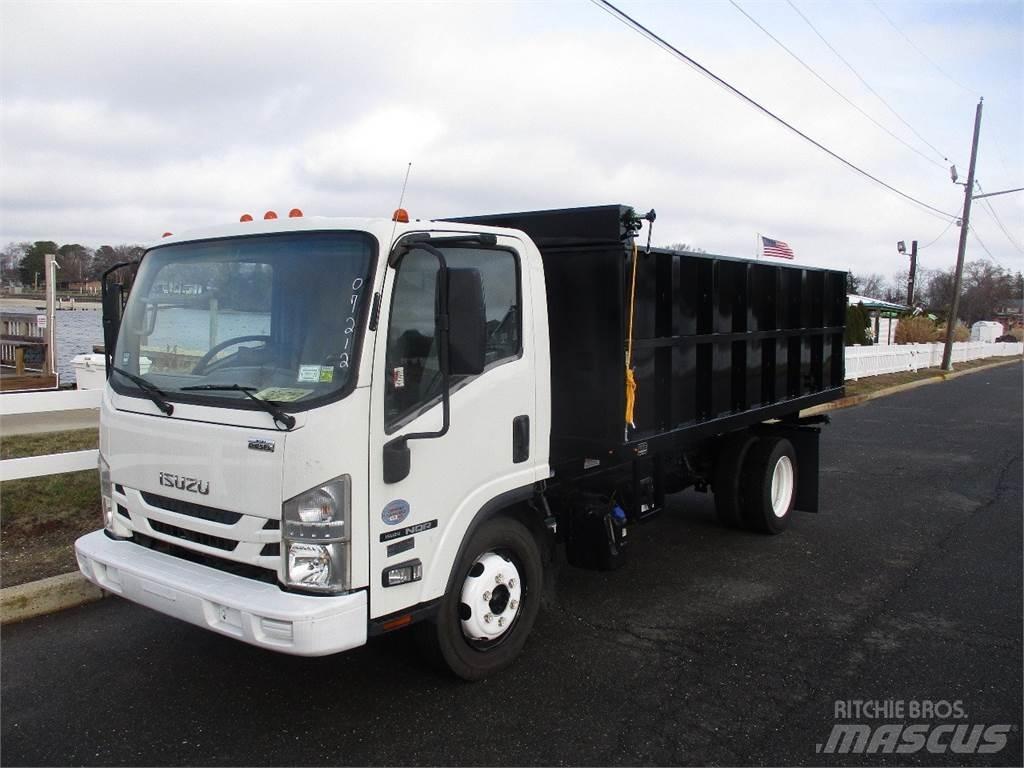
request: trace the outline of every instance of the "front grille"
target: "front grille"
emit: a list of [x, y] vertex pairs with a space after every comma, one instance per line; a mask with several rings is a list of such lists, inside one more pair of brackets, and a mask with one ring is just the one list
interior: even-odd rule
[[126, 507], [118, 503], [116, 507], [118, 514], [125, 518], [130, 519], [129, 513]]
[[260, 553], [261, 556], [280, 556], [280, 543], [269, 543], [264, 545]]
[[151, 506], [168, 511], [226, 525], [232, 525], [236, 523], [242, 518], [242, 514], [201, 505], [190, 502], [145, 492], [141, 492], [142, 499]]
[[161, 540], [155, 539], [139, 532], [135, 532], [132, 538], [135, 543], [150, 549], [225, 572], [271, 584], [277, 584], [277, 578], [276, 571], [244, 563], [224, 559], [208, 555]]
[[154, 531], [198, 544], [227, 551], [233, 551], [239, 542], [186, 529], [150, 519], [149, 524]]

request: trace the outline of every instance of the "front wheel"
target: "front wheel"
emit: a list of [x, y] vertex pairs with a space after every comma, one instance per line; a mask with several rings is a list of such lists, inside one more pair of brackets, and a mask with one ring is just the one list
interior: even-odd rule
[[520, 653], [537, 617], [542, 587], [543, 571], [538, 544], [532, 534], [520, 523], [510, 518], [497, 517], [484, 522], [471, 538], [456, 568], [435, 618], [418, 626], [420, 642], [431, 657], [459, 677], [471, 681], [480, 680], [507, 667]]

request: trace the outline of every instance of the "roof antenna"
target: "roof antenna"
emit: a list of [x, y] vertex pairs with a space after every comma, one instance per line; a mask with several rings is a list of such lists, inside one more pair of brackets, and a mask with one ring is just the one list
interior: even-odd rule
[[[403, 186], [401, 191], [399, 203], [397, 208], [401, 210], [403, 202], [412, 165], [411, 160], [407, 166], [406, 174], [403, 182]], [[391, 241], [389, 245], [389, 252], [394, 243], [394, 237], [398, 221], [397, 216], [393, 216], [393, 228], [391, 237]]]

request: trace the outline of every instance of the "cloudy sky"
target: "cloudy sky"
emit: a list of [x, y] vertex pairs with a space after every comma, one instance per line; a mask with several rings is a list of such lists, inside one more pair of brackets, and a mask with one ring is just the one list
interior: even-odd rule
[[[163, 233], [237, 220], [239, 214], [300, 207], [309, 215], [387, 215], [396, 206], [407, 161], [413, 163], [405, 205], [418, 218], [618, 202], [658, 210], [655, 243], [686, 242], [716, 253], [753, 255], [757, 231], [788, 241], [803, 262], [891, 275], [907, 265], [895, 241], [919, 239], [923, 268], [946, 268], [954, 263], [958, 229], [843, 167], [585, 0], [557, 2], [265, 2], [1, 2], [0, 7], [0, 242], [44, 239], [91, 244], [151, 241]], [[830, 90], [726, 0], [651, 2], [619, 0], [616, 5], [714, 72], [850, 161], [937, 209], [956, 214], [964, 189], [950, 183], [947, 156], [966, 179], [975, 104], [985, 95], [977, 176], [986, 191], [1024, 186], [1024, 4], [1020, 0], [956, 2], [837, 2], [736, 0], [738, 4], [843, 95], [904, 142], [890, 136]], [[1024, 270], [1024, 259], [986, 207], [976, 203], [971, 223], [997, 263]], [[991, 206], [1018, 245], [1024, 244], [1024, 193], [993, 198]], [[986, 255], [977, 239], [969, 239], [968, 259]], [[827, 46], [822, 37], [851, 64], [867, 86]]]

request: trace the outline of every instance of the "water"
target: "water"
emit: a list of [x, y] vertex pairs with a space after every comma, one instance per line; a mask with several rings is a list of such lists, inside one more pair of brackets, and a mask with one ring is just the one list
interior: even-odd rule
[[[94, 308], [55, 311], [55, 328], [57, 359], [56, 363], [62, 385], [66, 386], [75, 382], [75, 377], [72, 360], [77, 354], [92, 353], [93, 345], [103, 344], [102, 321], [102, 314], [97, 303]], [[44, 313], [45, 309], [38, 310], [33, 308], [24, 307], [8, 308], [4, 307], [4, 314], [22, 314], [35, 315]]]
[[[102, 313], [98, 304], [93, 308], [57, 311], [55, 315], [57, 366], [62, 386], [67, 386], [76, 382], [72, 360], [76, 355], [91, 353], [94, 345], [103, 344]], [[177, 345], [181, 349], [205, 351], [209, 344], [209, 316], [208, 311], [176, 308], [162, 311], [154, 333], [148, 340], [145, 346], [164, 347]], [[268, 334], [269, 316], [265, 314], [223, 312], [218, 317], [218, 341], [245, 335]], [[5, 315], [19, 313], [33, 315], [41, 313], [31, 307], [4, 308]]]

